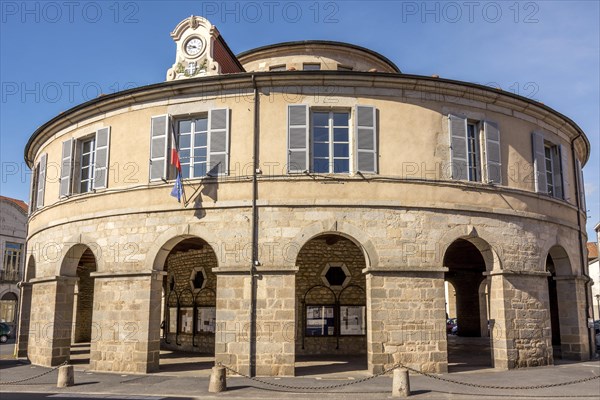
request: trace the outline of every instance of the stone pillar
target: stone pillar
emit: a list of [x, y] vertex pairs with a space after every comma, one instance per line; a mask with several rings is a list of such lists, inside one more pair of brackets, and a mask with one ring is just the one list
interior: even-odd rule
[[20, 314], [17, 342], [17, 357], [20, 358], [27, 357], [28, 338], [29, 338], [31, 306], [32, 298], [32, 284], [29, 282], [22, 282], [20, 290], [20, 305], [19, 316]]
[[555, 278], [557, 289], [560, 332], [561, 344], [561, 355], [563, 359], [578, 360], [582, 361], [589, 359], [589, 347], [588, 332], [585, 309], [585, 291], [586, 279], [582, 277], [576, 277], [556, 276]]
[[504, 369], [549, 365], [553, 363], [549, 303], [547, 284], [547, 273], [539, 272], [531, 272], [495, 271], [490, 273], [490, 299], [491, 341], [495, 368]]
[[92, 338], [90, 360], [90, 369], [97, 371], [129, 373], [146, 373], [158, 371], [160, 347], [160, 326], [161, 320], [160, 307], [162, 284], [162, 277], [165, 273], [161, 271], [145, 271], [128, 273], [91, 273], [94, 283]]
[[447, 373], [447, 349], [445, 307], [444, 274], [446, 268], [425, 268], [409, 270], [365, 270], [367, 286], [367, 320], [368, 368], [372, 374], [378, 373], [398, 362], [424, 372]]
[[49, 367], [58, 365], [69, 359], [70, 351], [73, 310], [73, 294], [77, 278], [71, 277], [54, 276], [54, 277], [31, 279], [32, 287], [31, 314], [29, 330], [28, 351], [28, 356], [32, 364]]
[[215, 351], [215, 362], [223, 364], [244, 374], [250, 374], [250, 356], [251, 348], [250, 344], [251, 330], [251, 294], [252, 286], [250, 273], [248, 269], [219, 267], [212, 270], [217, 276], [216, 313]]
[[256, 281], [257, 288], [256, 349], [256, 376], [294, 376], [295, 360], [295, 273], [297, 269], [291, 270], [267, 270], [259, 269]]

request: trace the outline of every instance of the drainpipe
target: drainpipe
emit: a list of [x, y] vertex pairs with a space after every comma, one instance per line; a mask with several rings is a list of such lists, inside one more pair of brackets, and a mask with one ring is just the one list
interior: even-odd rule
[[[572, 162], [575, 175], [575, 188], [576, 196], [575, 194], [577, 208], [578, 240], [582, 275], [589, 280], [585, 284], [585, 311], [586, 325], [587, 327], [587, 322], [590, 317], [589, 311], [590, 307], [589, 290], [588, 282], [592, 279], [586, 274], [585, 264], [586, 265], [584, 257], [584, 250], [582, 242], [582, 234], [581, 211], [579, 181], [578, 176], [579, 172], [576, 161], [577, 160], [574, 142], [582, 136], [580, 132], [571, 142]], [[594, 337], [592, 334], [592, 329], [588, 327], [587, 332], [588, 330], [589, 353], [590, 359], [594, 359], [595, 349], [595, 344]]]
[[254, 96], [254, 115], [253, 138], [253, 148], [252, 201], [252, 256], [250, 274], [251, 272], [251, 300], [250, 343], [250, 356], [249, 375], [253, 377], [256, 375], [256, 350], [257, 328], [257, 319], [256, 315], [257, 311], [257, 277], [256, 268], [259, 264], [258, 255], [258, 211], [257, 207], [258, 187], [258, 183], [257, 176], [259, 169], [258, 151], [259, 151], [258, 141], [259, 135], [259, 95], [254, 73], [251, 77]]

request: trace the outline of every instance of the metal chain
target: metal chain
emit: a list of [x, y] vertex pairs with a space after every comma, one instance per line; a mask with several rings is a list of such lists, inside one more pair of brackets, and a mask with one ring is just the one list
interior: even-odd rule
[[30, 377], [23, 379], [11, 381], [0, 381], [0, 385], [15, 385], [30, 381], [41, 377], [47, 375], [63, 366], [68, 364], [68, 361], [66, 361], [61, 364], [46, 371], [38, 375], [31, 377]]
[[403, 368], [415, 373], [434, 379], [450, 383], [478, 388], [508, 390], [529, 390], [571, 385], [599, 379], [600, 375], [597, 375], [572, 381], [543, 385], [517, 386], [511, 386], [489, 385], [471, 383], [453, 380], [417, 370], [399, 363], [395, 364], [390, 368], [386, 369], [381, 372], [368, 377], [340, 384], [321, 386], [298, 386], [288, 385], [271, 382], [244, 374], [228, 366], [218, 363], [232, 373], [239, 375], [247, 379], [271, 386], [288, 389], [297, 390], [324, 390], [340, 388], [368, 381], [375, 378], [386, 374], [398, 368]]

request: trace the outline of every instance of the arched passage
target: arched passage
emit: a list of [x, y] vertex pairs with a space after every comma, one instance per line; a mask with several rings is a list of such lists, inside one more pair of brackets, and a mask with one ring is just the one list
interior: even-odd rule
[[161, 321], [159, 326], [152, 326], [151, 329], [160, 330], [161, 340], [160, 371], [188, 369], [193, 370], [203, 369], [207, 372], [214, 362], [216, 319], [216, 277], [212, 270], [217, 267], [217, 257], [212, 247], [205, 241], [197, 237], [187, 237], [172, 238], [164, 247], [170, 247], [168, 254], [159, 255], [163, 259], [163, 269], [166, 273], [163, 278], [161, 302]]
[[362, 370], [367, 368], [366, 285], [365, 276], [362, 271], [366, 265], [364, 252], [353, 240], [338, 234], [321, 234], [307, 241], [299, 252], [296, 263], [298, 270], [295, 281], [296, 317], [297, 323], [295, 351], [296, 356], [295, 375], [338, 372], [348, 370]]
[[464, 238], [458, 238], [445, 251], [443, 265], [449, 270], [445, 274], [445, 280], [451, 284], [455, 291], [456, 305], [456, 324], [455, 335], [448, 336], [448, 364], [450, 372], [459, 370], [490, 367], [492, 366], [491, 346], [488, 337], [487, 321], [489, 310], [489, 300], [486, 288], [488, 287], [485, 275], [489, 261], [493, 259], [491, 249], [489, 253], [487, 263], [485, 254], [490, 247], [482, 239]]
[[19, 328], [17, 334], [17, 355], [19, 358], [27, 356], [27, 351], [30, 325], [32, 296], [31, 285], [31, 281], [35, 276], [36, 264], [34, 255], [30, 255], [27, 261], [25, 272], [21, 285], [21, 299], [19, 307]]
[[564, 248], [560, 246], [553, 246], [548, 252], [546, 259], [546, 271], [551, 274], [548, 277], [548, 294], [551, 334], [554, 359], [574, 359], [578, 360], [587, 358], [585, 330], [584, 322], [585, 318], [584, 309], [578, 305], [583, 303], [582, 298], [584, 294], [581, 281], [573, 274], [570, 260]]

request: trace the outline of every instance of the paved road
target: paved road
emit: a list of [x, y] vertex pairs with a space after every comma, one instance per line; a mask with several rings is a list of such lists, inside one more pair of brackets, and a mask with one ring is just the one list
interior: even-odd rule
[[2, 400], [27, 400], [50, 399], [76, 399], [103, 400], [107, 399], [116, 400], [183, 400], [184, 398], [165, 397], [157, 396], [139, 396], [129, 395], [125, 396], [109, 395], [97, 395], [75, 394], [38, 393], [10, 393], [2, 392], [1, 396]]
[[5, 343], [0, 343], [0, 359], [4, 360], [8, 359], [12, 359], [14, 355], [15, 340], [16, 339], [12, 338]]

